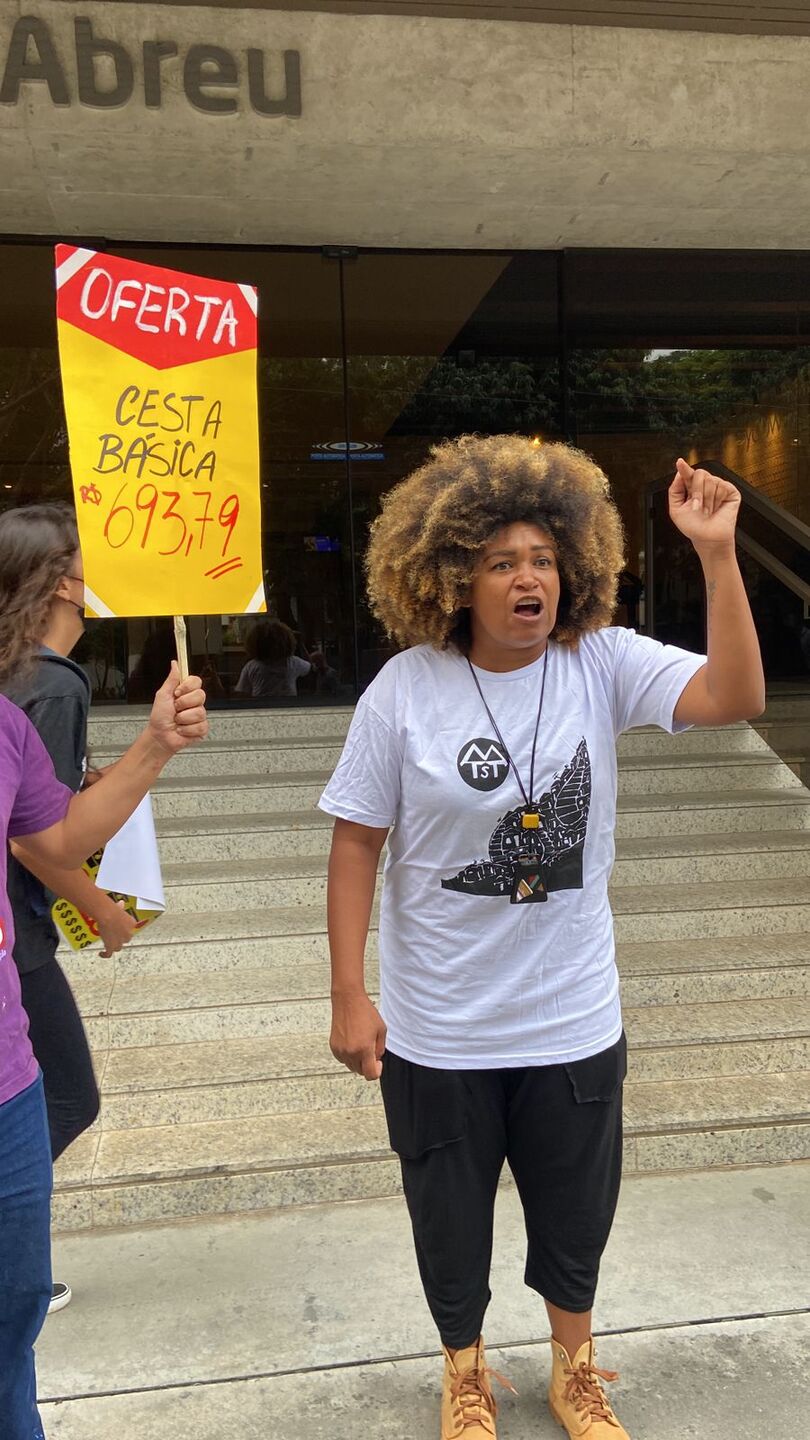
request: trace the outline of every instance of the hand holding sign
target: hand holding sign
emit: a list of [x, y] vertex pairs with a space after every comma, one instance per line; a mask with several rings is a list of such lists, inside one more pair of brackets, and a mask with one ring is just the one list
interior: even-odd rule
[[191, 676], [181, 681], [178, 663], [172, 662], [170, 674], [155, 697], [148, 725], [148, 732], [161, 748], [173, 755], [198, 740], [205, 738], [208, 732], [208, 724], [205, 707], [205, 696], [199, 676]]

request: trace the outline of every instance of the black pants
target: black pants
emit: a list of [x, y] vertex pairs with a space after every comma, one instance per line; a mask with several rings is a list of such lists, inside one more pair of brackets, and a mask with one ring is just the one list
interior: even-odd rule
[[558, 1308], [582, 1314], [592, 1308], [601, 1257], [611, 1228], [619, 1192], [622, 1154], [622, 1086], [626, 1070], [626, 1043], [623, 1036], [617, 1044], [595, 1056], [571, 1064], [476, 1071], [438, 1070], [412, 1064], [387, 1051], [383, 1061], [382, 1090], [392, 1148], [398, 1153], [424, 1291], [444, 1346], [456, 1349], [473, 1344], [479, 1335], [488, 1303], [495, 1197], [504, 1160], [510, 1165], [523, 1205], [527, 1236], [526, 1283]]
[[98, 1117], [100, 1101], [87, 1038], [72, 990], [56, 959], [21, 975], [22, 1002], [29, 1019], [29, 1034], [35, 1055], [43, 1074], [52, 1156], [54, 1161]]

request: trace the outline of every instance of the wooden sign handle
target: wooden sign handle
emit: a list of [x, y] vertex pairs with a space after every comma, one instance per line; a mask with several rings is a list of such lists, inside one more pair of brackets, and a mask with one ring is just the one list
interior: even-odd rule
[[184, 616], [174, 616], [174, 630], [177, 654], [181, 680], [188, 678], [189, 672], [187, 637], [187, 628]]

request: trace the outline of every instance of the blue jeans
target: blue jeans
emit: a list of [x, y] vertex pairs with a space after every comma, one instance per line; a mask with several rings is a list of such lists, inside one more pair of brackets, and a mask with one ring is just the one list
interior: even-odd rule
[[50, 1249], [50, 1200], [52, 1185], [52, 1165], [42, 1078], [0, 1107], [0, 1434], [4, 1440], [45, 1440], [37, 1407], [34, 1344], [47, 1313], [52, 1288]]

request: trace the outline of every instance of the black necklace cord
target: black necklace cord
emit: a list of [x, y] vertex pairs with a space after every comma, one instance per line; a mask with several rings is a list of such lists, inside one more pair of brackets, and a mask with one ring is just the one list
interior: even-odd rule
[[547, 643], [545, 652], [541, 688], [531, 755], [530, 784], [528, 797], [520, 774], [487, 702], [477, 675], [470, 659], [466, 656], [469, 669], [490, 722], [494, 729], [499, 742], [517, 781], [526, 809], [531, 811], [533, 807], [534, 781], [536, 752], [545, 691], [548, 667], [549, 649]]

